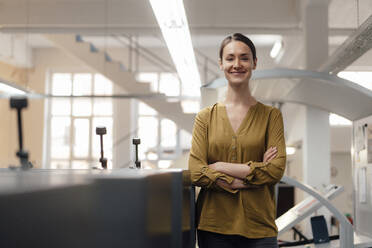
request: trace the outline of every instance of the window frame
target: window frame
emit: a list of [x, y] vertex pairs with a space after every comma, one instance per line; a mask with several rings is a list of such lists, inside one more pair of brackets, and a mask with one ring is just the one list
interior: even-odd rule
[[[191, 148], [186, 148], [182, 146], [181, 137], [181, 130], [175, 122], [176, 130], [176, 144], [174, 147], [170, 146], [162, 146], [161, 142], [162, 136], [161, 126], [162, 120], [168, 119], [163, 117], [156, 111], [156, 114], [141, 114], [139, 107], [141, 101], [135, 99], [135, 114], [137, 131], [136, 133], [138, 138], [139, 134], [139, 121], [138, 123], [140, 117], [153, 117], [157, 119], [157, 137], [155, 151], [158, 159], [154, 160], [148, 159], [146, 155], [145, 158], [140, 158], [144, 162], [148, 162], [155, 165], [158, 169], [159, 161], [164, 160], [170, 161], [179, 158], [182, 154], [185, 149], [189, 149]], [[160, 82], [163, 74], [175, 74], [179, 81], [179, 95], [175, 96], [168, 96], [174, 99], [178, 99], [179, 101], [187, 99], [196, 100], [200, 97], [195, 97], [183, 96], [182, 88], [182, 81], [178, 78], [177, 73], [163, 72], [142, 72], [147, 74], [152, 73], [157, 75], [157, 83], [156, 81], [157, 88], [155, 92], [160, 93]], [[167, 150], [173, 150], [173, 153], [168, 155], [166, 153]], [[138, 73], [136, 78], [139, 78]], [[147, 153], [145, 150], [145, 155]]]
[[[114, 126], [114, 102], [110, 99], [112, 106], [112, 111], [111, 115], [98, 115], [94, 114], [94, 98], [88, 98], [91, 105], [91, 115], [85, 116], [73, 114], [73, 108], [74, 106], [73, 101], [75, 98], [69, 98], [70, 106], [70, 115], [52, 115], [52, 98], [47, 98], [44, 105], [45, 109], [45, 124], [46, 126], [44, 134], [44, 151], [42, 168], [49, 169], [51, 168], [52, 162], [67, 162], [68, 166], [68, 169], [73, 169], [72, 164], [75, 162], [85, 162], [89, 165], [95, 162], [99, 164], [97, 157], [94, 156], [93, 151], [93, 135], [95, 134], [93, 124], [94, 118], [112, 118], [112, 141], [114, 144], [114, 138], [113, 134]], [[59, 117], [70, 117], [69, 157], [67, 159], [57, 158], [53, 158], [51, 153], [52, 149], [52, 119], [54, 116]], [[74, 127], [74, 121], [77, 119], [88, 119], [89, 129], [88, 156], [84, 158], [78, 157], [75, 156], [73, 150], [75, 136]], [[52, 94], [53, 78], [54, 74], [62, 73], [70, 74], [72, 86], [71, 96], [73, 94], [74, 74], [91, 74], [91, 94], [94, 94], [95, 84], [95, 75], [100, 73], [90, 70], [85, 70], [67, 69], [51, 70], [47, 73], [46, 79], [46, 90], [47, 94]], [[113, 155], [113, 149], [111, 149], [112, 155], [110, 160], [112, 165]], [[114, 90], [114, 85], [111, 81], [112, 85], [112, 90]], [[87, 169], [91, 168], [88, 165]]]

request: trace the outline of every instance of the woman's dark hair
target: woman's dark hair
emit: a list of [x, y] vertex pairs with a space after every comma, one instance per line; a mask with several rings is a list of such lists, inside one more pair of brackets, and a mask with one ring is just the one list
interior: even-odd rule
[[247, 37], [244, 35], [240, 33], [234, 33], [234, 34], [227, 37], [222, 41], [219, 52], [219, 58], [222, 60], [223, 51], [224, 47], [232, 41], [240, 41], [246, 44], [251, 50], [253, 57], [254, 60], [256, 60], [256, 50], [255, 46], [251, 40]]

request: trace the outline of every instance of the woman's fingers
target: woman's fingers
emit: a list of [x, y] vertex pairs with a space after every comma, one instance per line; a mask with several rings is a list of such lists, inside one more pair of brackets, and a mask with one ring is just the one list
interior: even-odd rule
[[277, 154], [277, 150], [276, 150], [271, 153], [270, 154], [267, 159], [267, 161], [270, 161], [275, 158]]
[[271, 147], [265, 152], [263, 161], [265, 162], [269, 162], [270, 161], [274, 158], [276, 157], [277, 152], [277, 148], [275, 147]]
[[274, 150], [273, 149], [271, 146], [264, 154], [263, 159], [264, 162], [266, 162], [268, 157], [269, 157], [270, 153]]
[[277, 153], [273, 154], [269, 157], [267, 158], [267, 162], [269, 162], [276, 157]]
[[275, 150], [273, 149], [275, 148], [271, 147], [265, 152], [265, 155], [267, 155], [272, 152]]
[[265, 152], [265, 156], [267, 157], [273, 154], [277, 153], [277, 152], [276, 148], [270, 148]]

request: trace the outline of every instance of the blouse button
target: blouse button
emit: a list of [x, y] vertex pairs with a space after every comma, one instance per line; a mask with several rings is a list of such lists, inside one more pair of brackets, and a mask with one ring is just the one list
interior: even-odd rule
[[236, 146], [233, 146], [230, 148], [235, 149], [236, 149]]

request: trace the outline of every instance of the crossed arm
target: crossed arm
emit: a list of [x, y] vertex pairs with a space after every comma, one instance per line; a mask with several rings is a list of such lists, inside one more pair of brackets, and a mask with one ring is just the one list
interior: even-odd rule
[[[251, 169], [249, 165], [245, 164], [239, 164], [233, 163], [235, 164], [224, 162], [215, 162], [217, 163], [210, 164], [209, 167], [210, 168], [222, 173], [223, 173], [235, 178], [234, 179], [231, 184], [230, 184], [225, 181], [221, 179], [217, 179], [216, 182], [217, 185], [223, 188], [228, 188], [232, 190], [249, 188], [250, 186], [244, 183], [243, 179], [245, 179], [249, 173]], [[263, 162], [269, 162], [276, 157], [277, 153], [277, 147], [270, 147], [265, 153], [263, 158]]]
[[259, 185], [270, 184], [278, 182], [284, 173], [286, 157], [283, 124], [281, 113], [277, 110], [273, 111], [268, 127], [268, 138], [267, 143], [270, 148], [265, 153], [262, 162], [258, 161], [251, 161], [246, 164], [219, 162], [208, 164], [208, 159], [207, 155], [208, 147], [208, 134], [207, 125], [209, 118], [208, 108], [198, 114], [195, 120], [193, 133], [192, 146], [190, 151], [189, 164], [189, 169], [191, 173], [191, 179], [193, 184], [200, 187], [210, 188], [217, 187], [232, 193], [236, 193], [238, 189], [242, 189], [254, 187], [258, 187]]

